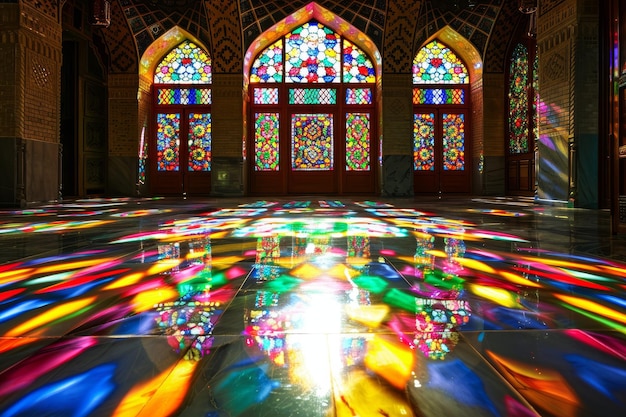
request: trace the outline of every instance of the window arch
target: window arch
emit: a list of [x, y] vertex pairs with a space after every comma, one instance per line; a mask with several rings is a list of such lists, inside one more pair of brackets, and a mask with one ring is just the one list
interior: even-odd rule
[[469, 175], [467, 167], [468, 132], [469, 114], [469, 75], [466, 65], [448, 46], [435, 39], [420, 49], [414, 58], [412, 66], [413, 86], [413, 153], [414, 189], [415, 193], [446, 192], [469, 192]]
[[165, 55], [155, 68], [153, 79], [153, 100], [152, 148], [154, 157], [151, 170], [155, 176], [152, 189], [159, 193], [208, 194], [210, 187], [210, 176], [212, 156], [212, 120], [211, 115], [212, 93], [212, 71], [211, 60], [207, 52], [190, 40], [185, 40]]
[[374, 123], [376, 70], [370, 57], [357, 45], [316, 20], [311, 20], [287, 33], [260, 52], [252, 62], [249, 77], [251, 131], [249, 136], [253, 139], [249, 145], [250, 163], [250, 187], [253, 194], [268, 191], [284, 193], [313, 192], [342, 193], [374, 191], [377, 149]]
[[507, 188], [510, 193], [524, 193], [532, 191], [534, 187], [534, 154], [535, 142], [538, 132], [537, 114], [538, 94], [538, 60], [536, 51], [525, 43], [519, 42], [514, 47], [510, 57], [508, 72], [507, 121], [507, 141], [506, 145], [507, 159]]

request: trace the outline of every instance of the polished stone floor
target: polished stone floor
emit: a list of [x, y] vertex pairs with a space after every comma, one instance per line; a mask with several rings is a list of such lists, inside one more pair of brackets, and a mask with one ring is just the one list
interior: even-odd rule
[[88, 199], [0, 212], [0, 416], [203, 416], [207, 417], [364, 416], [472, 416], [626, 416], [626, 237], [611, 234], [609, 212], [538, 205], [533, 200], [498, 198], [380, 200], [312, 197], [293, 199]]

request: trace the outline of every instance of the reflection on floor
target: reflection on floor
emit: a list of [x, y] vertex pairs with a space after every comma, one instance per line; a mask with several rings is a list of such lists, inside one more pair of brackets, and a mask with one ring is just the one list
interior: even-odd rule
[[610, 234], [608, 212], [533, 205], [532, 200], [489, 199], [421, 201], [417, 199], [381, 201], [308, 199], [271, 201], [216, 199], [172, 201], [165, 199], [92, 199], [0, 213], [0, 416], [11, 416], [285, 416], [626, 416], [626, 240]]

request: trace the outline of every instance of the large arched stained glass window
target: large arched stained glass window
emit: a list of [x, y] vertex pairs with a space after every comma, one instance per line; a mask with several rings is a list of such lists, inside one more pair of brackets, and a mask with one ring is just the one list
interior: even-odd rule
[[156, 67], [153, 80], [154, 113], [153, 134], [154, 139], [152, 148], [154, 164], [153, 168], [157, 176], [153, 184], [154, 191], [184, 193], [207, 193], [209, 181], [207, 175], [211, 170], [212, 154], [212, 119], [211, 114], [212, 94], [211, 90], [212, 74], [211, 59], [206, 51], [191, 41], [185, 40], [166, 54]]
[[[334, 171], [338, 169], [336, 157], [341, 154], [340, 171], [371, 171], [373, 162], [372, 137], [372, 118], [374, 87], [376, 79], [375, 68], [372, 61], [364, 51], [355, 44], [319, 22], [312, 20], [286, 34], [261, 51], [254, 60], [250, 72], [250, 77], [254, 143], [250, 150], [253, 155], [252, 172], [287, 171]], [[286, 162], [280, 158], [290, 158]], [[336, 137], [342, 138], [338, 143]]]
[[413, 137], [413, 165], [415, 173], [415, 192], [443, 191], [441, 187], [445, 188], [445, 178], [440, 177], [443, 172], [460, 172], [466, 169], [466, 145], [467, 102], [469, 74], [465, 65], [452, 50], [438, 40], [433, 40], [420, 49], [414, 58], [412, 67], [413, 83], [414, 132]]
[[[181, 118], [185, 118], [184, 123], [186, 138], [184, 153], [186, 157], [186, 171], [209, 171], [211, 162], [211, 113], [206, 111], [206, 108], [199, 112], [191, 111], [191, 106], [198, 105], [207, 106], [211, 104], [211, 90], [209, 85], [212, 80], [211, 61], [206, 52], [190, 41], [185, 41], [168, 53], [156, 68], [154, 76], [156, 103], [159, 108], [157, 115], [157, 171], [179, 171], [181, 162], [180, 158], [181, 152], [180, 136], [183, 125]], [[175, 106], [177, 111], [171, 112], [166, 110]], [[188, 106], [183, 108], [177, 106]]]

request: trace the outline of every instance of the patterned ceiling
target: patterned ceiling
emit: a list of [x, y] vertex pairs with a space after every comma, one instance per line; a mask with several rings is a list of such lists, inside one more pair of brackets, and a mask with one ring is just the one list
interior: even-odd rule
[[[243, 66], [243, 51], [266, 30], [308, 4], [311, 0], [240, 0], [236, 2], [216, 0], [112, 0], [112, 24], [102, 34], [108, 47], [110, 72], [136, 72], [136, 62], [153, 42], [174, 26], [180, 27], [208, 46], [212, 55], [218, 54], [225, 58], [218, 69], [227, 72], [241, 71]], [[387, 60], [388, 70], [400, 69], [407, 66], [401, 56], [413, 54], [431, 36], [442, 28], [448, 25], [470, 41], [484, 58], [485, 70], [501, 71], [509, 39], [517, 22], [525, 16], [517, 10], [517, 1], [505, 0], [424, 0], [420, 1], [402, 0], [316, 0], [319, 5], [342, 18], [368, 36], [383, 54], [387, 51], [391, 60]], [[66, 0], [72, 4], [80, 4], [90, 0]]]

